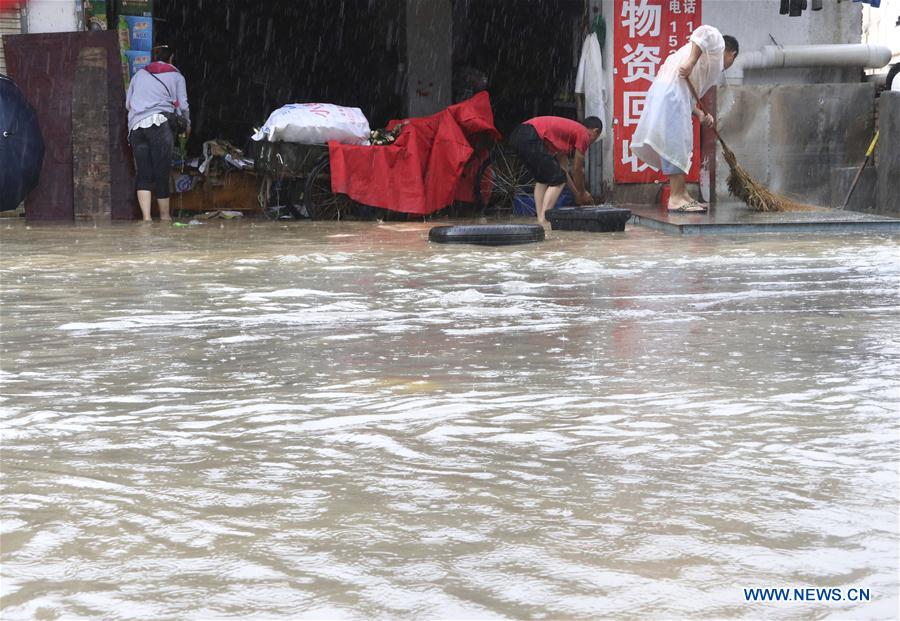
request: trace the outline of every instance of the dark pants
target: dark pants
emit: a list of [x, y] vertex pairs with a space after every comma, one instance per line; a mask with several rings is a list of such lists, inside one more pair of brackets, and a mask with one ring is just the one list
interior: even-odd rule
[[509, 138], [509, 143], [537, 182], [551, 186], [563, 185], [566, 181], [566, 176], [555, 156], [550, 152], [538, 134], [534, 127], [528, 124], [521, 124], [512, 131]]
[[174, 148], [174, 136], [167, 123], [161, 125], [136, 129], [130, 133], [130, 140], [136, 165], [136, 187], [138, 191], [144, 190], [153, 192], [158, 200], [169, 198], [169, 175], [171, 167]]

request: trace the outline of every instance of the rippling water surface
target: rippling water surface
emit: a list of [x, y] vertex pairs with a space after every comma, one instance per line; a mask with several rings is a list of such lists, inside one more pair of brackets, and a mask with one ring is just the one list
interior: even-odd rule
[[[31, 227], [18, 222], [2, 226], [2, 618], [7, 619], [107, 618], [126, 619], [421, 619], [896, 618], [898, 603], [898, 362], [900, 351], [900, 267], [897, 238], [782, 236], [704, 239], [668, 237], [636, 229], [613, 235], [551, 232], [544, 244], [503, 248], [429, 245], [426, 224], [231, 223], [179, 229], [155, 225]], [[744, 587], [867, 587], [872, 601], [747, 603]]]

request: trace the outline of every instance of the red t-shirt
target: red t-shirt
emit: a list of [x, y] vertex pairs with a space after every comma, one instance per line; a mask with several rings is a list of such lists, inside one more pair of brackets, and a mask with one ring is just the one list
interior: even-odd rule
[[534, 118], [525, 122], [535, 128], [537, 133], [552, 152], [569, 154], [573, 149], [585, 154], [590, 145], [590, 135], [588, 129], [582, 124], [572, 120], [553, 116], [543, 116]]

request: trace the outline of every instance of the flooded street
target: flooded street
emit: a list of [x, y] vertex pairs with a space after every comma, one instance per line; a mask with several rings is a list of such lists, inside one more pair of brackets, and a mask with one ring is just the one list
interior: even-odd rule
[[[224, 223], [178, 229], [167, 225], [31, 226], [2, 223], [2, 619], [602, 619], [893, 619], [898, 613], [898, 504], [900, 313], [900, 258], [896, 236], [670, 237], [636, 228], [617, 234], [550, 232], [544, 244], [498, 248], [428, 244], [428, 223]], [[867, 588], [871, 601], [746, 601], [745, 588]]]

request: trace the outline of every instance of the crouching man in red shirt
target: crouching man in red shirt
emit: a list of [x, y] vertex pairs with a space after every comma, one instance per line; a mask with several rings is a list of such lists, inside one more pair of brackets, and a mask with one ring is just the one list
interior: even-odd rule
[[[598, 139], [602, 131], [602, 121], [596, 117], [588, 117], [582, 123], [559, 117], [544, 116], [531, 119], [516, 127], [510, 135], [509, 142], [536, 181], [534, 196], [538, 222], [545, 223], [545, 212], [556, 204], [564, 186], [568, 182], [579, 205], [593, 205], [593, 198], [586, 189], [584, 168], [585, 154], [589, 146]], [[572, 175], [568, 175], [569, 157], [573, 157]]]

